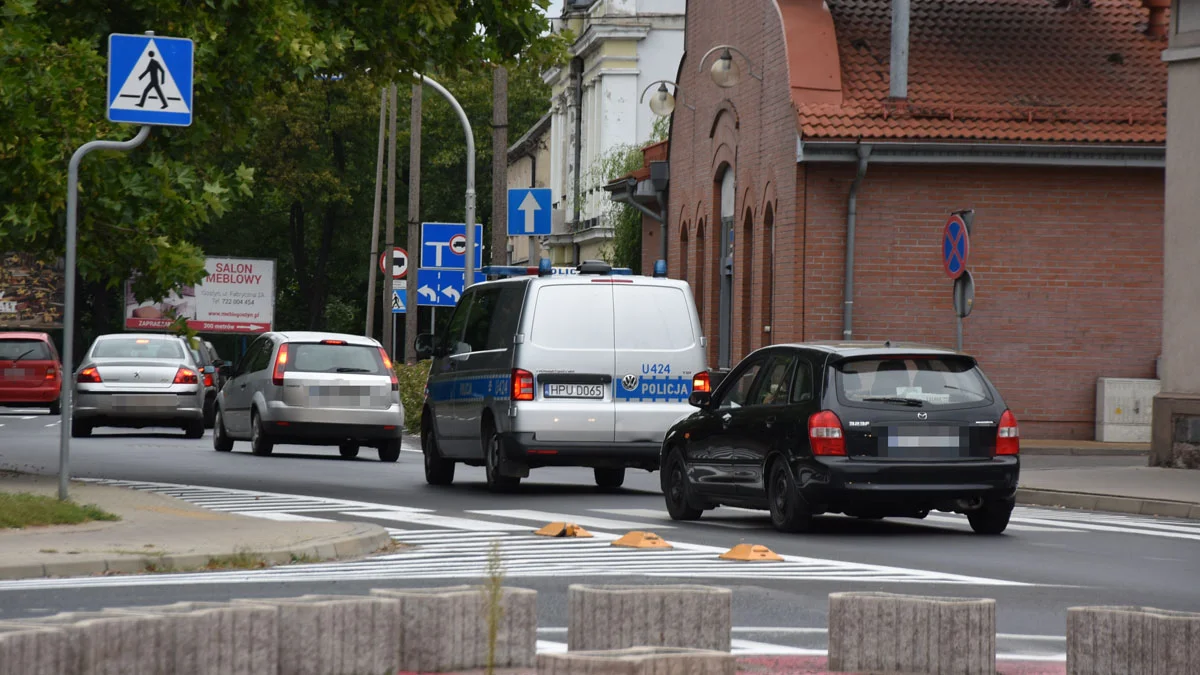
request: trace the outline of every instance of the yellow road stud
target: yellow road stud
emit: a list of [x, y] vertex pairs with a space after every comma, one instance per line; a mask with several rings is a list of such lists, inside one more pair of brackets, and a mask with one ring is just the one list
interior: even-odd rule
[[536, 535], [552, 537], [563, 537], [590, 538], [594, 535], [574, 523], [553, 522], [536, 531]]
[[765, 546], [748, 544], [743, 543], [736, 546], [719, 556], [719, 559], [737, 561], [783, 561], [782, 557], [775, 553]]
[[642, 548], [671, 549], [673, 546], [652, 532], [632, 531], [612, 542], [611, 546], [634, 548]]

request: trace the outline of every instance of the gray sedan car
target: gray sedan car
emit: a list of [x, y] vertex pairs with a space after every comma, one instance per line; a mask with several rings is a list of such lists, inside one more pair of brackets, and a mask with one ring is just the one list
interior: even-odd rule
[[73, 405], [72, 436], [90, 436], [95, 426], [140, 427], [181, 426], [188, 438], [201, 438], [204, 433], [204, 400], [205, 390], [202, 371], [181, 337], [154, 334], [115, 334], [98, 337], [85, 355], [75, 375]]
[[398, 380], [390, 359], [378, 341], [354, 335], [310, 332], [274, 332], [262, 335], [249, 346], [218, 395], [213, 437], [214, 449], [223, 452], [232, 451], [235, 440], [248, 440], [255, 455], [270, 455], [275, 444], [336, 445], [345, 459], [357, 457], [361, 445], [377, 448], [381, 462], [395, 462], [399, 458], [405, 416], [399, 393]]

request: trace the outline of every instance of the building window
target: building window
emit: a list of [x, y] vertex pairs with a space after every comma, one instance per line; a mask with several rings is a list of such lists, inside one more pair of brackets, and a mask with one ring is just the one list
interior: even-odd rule
[[738, 275], [741, 288], [740, 300], [741, 308], [742, 325], [741, 348], [744, 354], [748, 354], [754, 347], [752, 343], [753, 337], [753, 285], [752, 280], [754, 267], [753, 242], [753, 210], [747, 207], [745, 214], [743, 232], [739, 243], [735, 238], [735, 246], [740, 245], [741, 253], [739, 263], [740, 271]]
[[689, 250], [689, 234], [690, 224], [687, 222], [682, 222], [680, 229], [680, 245], [679, 268], [679, 273], [681, 280], [687, 282], [689, 278], [689, 267], [690, 263]]
[[762, 271], [763, 277], [760, 281], [763, 333], [763, 345], [773, 343], [773, 301], [775, 280], [774, 273], [774, 209], [773, 204], [769, 203], [765, 207], [763, 220], [762, 257]]
[[696, 236], [696, 254], [697, 258], [694, 291], [702, 326], [704, 326], [704, 320], [707, 310], [707, 298], [705, 294], [706, 283], [705, 282], [707, 266], [709, 255], [705, 230], [705, 222], [702, 217], [697, 223]]

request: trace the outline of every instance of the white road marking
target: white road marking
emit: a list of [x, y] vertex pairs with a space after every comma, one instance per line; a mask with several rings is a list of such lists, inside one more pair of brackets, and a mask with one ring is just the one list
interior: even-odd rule
[[[1084, 532], [1081, 529], [1069, 527], [1048, 527], [1018, 524], [1015, 519], [1011, 519], [1007, 530], [1014, 531], [1037, 532]], [[970, 525], [965, 516], [943, 515], [930, 514], [924, 520], [929, 522], [938, 523], [944, 523], [950, 525], [958, 526], [965, 529], [970, 529]]]
[[531, 528], [527, 526], [504, 523], [496, 523], [485, 521], [447, 516], [441, 516], [429, 513], [416, 513], [387, 509], [374, 511], [362, 511], [352, 512], [356, 516], [419, 524], [424, 524], [439, 527], [476, 531], [492, 531], [496, 530], [530, 532]]
[[827, 655], [827, 650], [774, 645], [765, 643], [741, 639], [731, 639], [731, 653], [736, 656], [755, 655], [787, 655], [810, 656], [823, 656]]
[[234, 511], [233, 513], [240, 515], [245, 515], [269, 520], [287, 522], [336, 522], [330, 519], [304, 516], [290, 513], [270, 512], [244, 512]]
[[[593, 512], [644, 518], [670, 522], [674, 522], [667, 511], [651, 509], [588, 509]], [[732, 529], [761, 529], [769, 527], [769, 522], [753, 522], [748, 520], [741, 522], [726, 520], [716, 520], [707, 515], [696, 523], [704, 525], [708, 525]], [[761, 519], [768, 512], [756, 512]]]
[[650, 524], [593, 517], [523, 509], [513, 509], [509, 510], [474, 510], [467, 513], [519, 520], [528, 520], [544, 524], [548, 524], [552, 522], [570, 522], [588, 528], [615, 530], [621, 531], [636, 530], [643, 530], [652, 528], [665, 529], [674, 529], [670, 526], [662, 524]]

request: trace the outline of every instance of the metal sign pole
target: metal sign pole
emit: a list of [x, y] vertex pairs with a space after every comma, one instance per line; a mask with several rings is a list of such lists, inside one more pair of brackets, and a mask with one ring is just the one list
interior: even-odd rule
[[136, 137], [128, 141], [92, 141], [79, 147], [72, 156], [69, 163], [68, 177], [65, 287], [64, 310], [63, 365], [64, 380], [61, 393], [60, 445], [58, 499], [68, 500], [69, 468], [69, 448], [71, 433], [74, 366], [75, 282], [77, 250], [78, 175], [81, 162], [86, 155], [97, 150], [131, 151], [141, 145], [149, 137], [151, 126], [142, 126]]
[[465, 196], [466, 246], [464, 273], [464, 290], [473, 284], [475, 275], [475, 223], [476, 196], [475, 185], [475, 144], [471, 125], [461, 105], [447, 89], [437, 82], [422, 74], [415, 74], [423, 83], [428, 85], [444, 97], [455, 111], [464, 129], [467, 147], [467, 183]]

